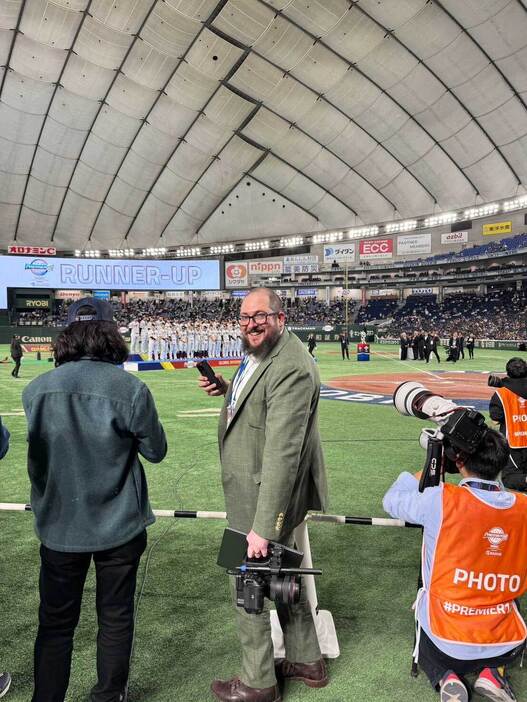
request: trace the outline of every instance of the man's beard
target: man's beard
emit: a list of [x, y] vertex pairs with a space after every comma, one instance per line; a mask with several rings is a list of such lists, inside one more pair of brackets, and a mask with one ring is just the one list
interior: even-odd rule
[[242, 334], [242, 346], [244, 353], [251, 355], [256, 359], [260, 361], [272, 350], [277, 343], [281, 335], [281, 330], [277, 328], [272, 330], [272, 333], [256, 348], [251, 347], [247, 340], [247, 334]]

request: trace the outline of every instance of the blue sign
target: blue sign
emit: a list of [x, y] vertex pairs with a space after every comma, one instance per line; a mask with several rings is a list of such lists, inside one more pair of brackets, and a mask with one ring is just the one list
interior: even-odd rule
[[97, 299], [108, 300], [110, 300], [110, 291], [108, 290], [94, 290], [93, 293], [93, 297]]
[[299, 297], [316, 297], [317, 293], [317, 289], [303, 288], [299, 288], [296, 292], [296, 296]]
[[231, 296], [234, 297], [244, 297], [248, 295], [250, 291], [246, 290], [234, 290], [231, 292]]
[[0, 256], [0, 308], [7, 309], [7, 288], [79, 289], [90, 290], [102, 288], [106, 291], [117, 290], [220, 290], [219, 260], [125, 260], [62, 258], [36, 258], [8, 256]]

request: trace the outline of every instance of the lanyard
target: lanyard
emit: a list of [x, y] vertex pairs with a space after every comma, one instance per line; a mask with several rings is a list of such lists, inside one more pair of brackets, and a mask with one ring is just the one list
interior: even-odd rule
[[235, 407], [237, 401], [240, 388], [249, 365], [249, 357], [245, 356], [237, 371], [237, 372], [233, 381], [231, 397], [229, 405], [232, 409]]

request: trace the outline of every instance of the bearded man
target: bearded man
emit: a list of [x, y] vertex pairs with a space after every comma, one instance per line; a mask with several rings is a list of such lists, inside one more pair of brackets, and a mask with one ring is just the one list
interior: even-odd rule
[[[270, 540], [289, 545], [294, 543], [293, 533], [310, 509], [325, 509], [327, 494], [326, 478], [318, 426], [318, 407], [320, 383], [317, 367], [299, 339], [285, 328], [285, 316], [280, 298], [272, 290], [260, 288], [252, 291], [243, 301], [238, 319], [245, 355], [233, 379], [229, 384], [218, 374], [219, 384], [212, 384], [201, 376], [200, 385], [211, 396], [224, 395], [225, 399], [219, 423], [219, 444], [223, 484], [229, 527], [247, 533], [247, 556], [251, 558], [266, 557]], [[242, 648], [242, 663], [240, 675], [227, 681], [214, 680], [211, 689], [216, 698], [224, 702], [281, 702], [277, 678], [301, 681], [311, 687], [324, 687], [328, 681], [325, 664], [322, 659], [309, 604], [303, 596], [297, 605], [276, 605], [284, 635], [286, 658], [275, 666], [269, 612], [267, 606], [261, 614], [248, 614], [241, 608], [236, 608], [238, 632]]]

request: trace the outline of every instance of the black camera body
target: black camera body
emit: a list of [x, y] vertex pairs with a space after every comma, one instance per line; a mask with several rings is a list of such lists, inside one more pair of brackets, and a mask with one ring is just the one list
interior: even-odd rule
[[236, 596], [237, 606], [244, 608], [247, 613], [258, 614], [263, 611], [265, 597], [276, 603], [289, 605], [297, 603], [300, 598], [302, 585], [301, 580], [301, 573], [308, 569], [282, 569], [283, 546], [275, 545], [271, 547], [271, 556], [267, 564], [255, 561], [249, 561], [235, 571], [236, 579]]
[[227, 569], [227, 573], [236, 577], [236, 604], [250, 614], [259, 614], [264, 610], [265, 597], [277, 603], [290, 605], [297, 603], [300, 599], [302, 584], [301, 575], [319, 575], [322, 571], [315, 569], [299, 568], [304, 556], [301, 552], [276, 542], [269, 542], [268, 549], [269, 556], [264, 559], [247, 560], [246, 553], [247, 547], [246, 534], [228, 527], [224, 532], [217, 564]]

